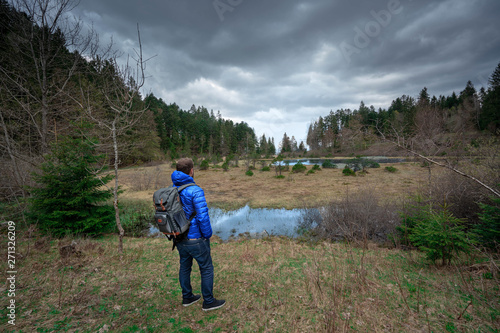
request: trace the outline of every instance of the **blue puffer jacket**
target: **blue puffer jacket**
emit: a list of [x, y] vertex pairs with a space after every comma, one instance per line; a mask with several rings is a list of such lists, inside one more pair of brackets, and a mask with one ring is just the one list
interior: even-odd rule
[[[191, 225], [187, 237], [188, 239], [204, 238], [209, 239], [212, 235], [212, 229], [208, 212], [208, 208], [203, 189], [196, 185], [194, 186], [190, 186], [181, 191], [179, 195], [183, 204], [183, 208], [188, 219], [192, 216], [194, 211], [196, 212], [195, 218], [191, 221]], [[194, 183], [194, 179], [190, 176], [180, 171], [174, 171], [171, 176], [174, 186], [178, 187], [190, 183]]]

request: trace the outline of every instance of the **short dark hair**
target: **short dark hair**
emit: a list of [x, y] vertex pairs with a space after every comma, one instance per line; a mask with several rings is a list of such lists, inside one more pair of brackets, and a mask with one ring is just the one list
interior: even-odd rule
[[180, 171], [188, 175], [189, 175], [190, 171], [194, 168], [194, 164], [192, 159], [190, 158], [182, 158], [177, 161], [176, 168], [177, 171]]

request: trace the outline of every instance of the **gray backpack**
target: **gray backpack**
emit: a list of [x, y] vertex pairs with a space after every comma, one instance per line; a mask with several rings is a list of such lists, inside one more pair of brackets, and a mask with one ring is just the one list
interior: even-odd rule
[[190, 226], [190, 221], [195, 217], [196, 213], [191, 216], [189, 220], [186, 218], [180, 198], [179, 193], [187, 187], [195, 185], [194, 183], [190, 183], [181, 186], [178, 188], [173, 185], [167, 188], [162, 188], [154, 192], [153, 197], [155, 208], [155, 213], [154, 215], [159, 231], [166, 235], [167, 238], [174, 241], [182, 239], [187, 233]]

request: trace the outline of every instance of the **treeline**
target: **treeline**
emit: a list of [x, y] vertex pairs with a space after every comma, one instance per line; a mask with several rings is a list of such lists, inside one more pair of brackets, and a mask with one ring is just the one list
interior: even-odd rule
[[83, 22], [63, 21], [64, 13], [71, 9], [72, 2], [65, 0], [56, 3], [50, 0], [17, 2], [15, 8], [5, 0], [0, 0], [0, 167], [2, 171], [2, 184], [0, 188], [0, 198], [14, 198], [27, 195], [27, 186], [33, 185], [32, 175], [44, 160], [44, 156], [54, 150], [55, 146], [68, 137], [79, 137], [90, 142], [95, 142], [97, 154], [104, 153], [110, 165], [118, 158], [121, 165], [156, 159], [162, 155], [156, 130], [149, 125], [154, 121], [152, 112], [148, 108], [139, 93], [140, 77], [119, 66], [112, 50], [100, 49], [98, 37], [90, 29], [86, 34]]
[[248, 155], [252, 154], [271, 155], [275, 153], [274, 139], [263, 136], [258, 139], [253, 129], [245, 122], [236, 123], [231, 120], [222, 118], [220, 111], [215, 115], [213, 111], [201, 106], [197, 107], [193, 105], [189, 110], [183, 110], [175, 103], [168, 104], [151, 94], [145, 98], [145, 102], [154, 115], [158, 135], [160, 139], [160, 146], [162, 150], [169, 158], [173, 159], [183, 156], [196, 156], [200, 155], [217, 159], [229, 155]]
[[[5, 0], [0, 0], [0, 164], [3, 176], [0, 197], [26, 196], [26, 185], [33, 185], [31, 174], [38, 169], [45, 155], [53, 151], [56, 145], [67, 137], [76, 137], [94, 142], [96, 153], [107, 157], [106, 163], [112, 165], [116, 162], [121, 166], [183, 156], [202, 156], [220, 160], [223, 156], [232, 155], [239, 156], [249, 154], [268, 156], [276, 153], [274, 138], [256, 137], [254, 130], [244, 122], [236, 123], [201, 106], [183, 110], [175, 103], [167, 104], [153, 95], [141, 96], [140, 89], [144, 83], [144, 74], [134, 68], [121, 66], [112, 45], [102, 49], [97, 35], [81, 21], [64, 21], [64, 16], [72, 7], [72, 0], [53, 1], [48, 0], [16, 2], [15, 7]], [[140, 58], [136, 67], [140, 69], [144, 64]]]
[[438, 145], [433, 150], [426, 153], [436, 153], [444, 147], [451, 144], [449, 138], [452, 136], [472, 140], [481, 132], [489, 132], [498, 136], [500, 132], [500, 63], [490, 77], [488, 90], [482, 88], [478, 92], [469, 80], [465, 87], [458, 95], [454, 92], [449, 96], [430, 97], [427, 88], [423, 88], [417, 98], [404, 95], [395, 99], [387, 109], [368, 107], [362, 100], [358, 109], [339, 109], [319, 118], [310, 124], [308, 129], [307, 140], [310, 150], [320, 154], [325, 153], [342, 153], [365, 150], [382, 136], [396, 137], [400, 139], [431, 140]]

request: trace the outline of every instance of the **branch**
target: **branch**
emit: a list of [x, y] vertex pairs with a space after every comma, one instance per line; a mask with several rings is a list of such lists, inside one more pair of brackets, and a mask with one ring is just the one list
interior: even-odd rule
[[446, 168], [464, 177], [468, 178], [472, 180], [483, 187], [488, 190], [496, 196], [500, 198], [500, 192], [494, 189], [490, 186], [484, 183], [478, 179], [461, 171], [454, 167], [448, 164], [444, 164], [436, 161], [430, 158], [418, 153], [411, 149], [399, 143], [399, 135], [397, 142], [386, 138], [382, 131], [377, 127], [377, 129], [382, 136], [383, 140], [387, 141], [405, 150], [410, 153], [423, 159], [430, 163]]

